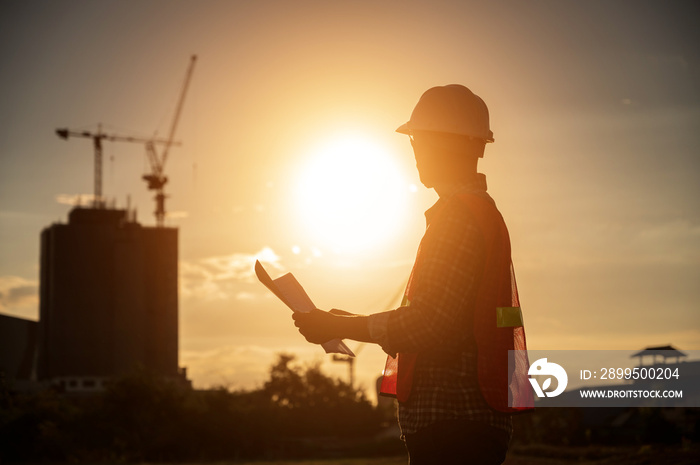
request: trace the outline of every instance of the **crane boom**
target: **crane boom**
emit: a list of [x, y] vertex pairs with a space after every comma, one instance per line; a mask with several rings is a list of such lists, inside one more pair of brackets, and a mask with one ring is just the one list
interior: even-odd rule
[[[64, 129], [56, 129], [56, 134], [63, 139], [67, 139], [70, 137], [82, 137], [94, 139], [96, 137], [101, 138], [99, 139], [110, 141], [146, 143], [150, 141], [155, 143], [162, 144], [168, 143], [168, 140], [162, 138], [158, 139], [137, 137], [107, 134], [101, 132], [100, 128], [96, 134], [88, 131], [75, 131], [63, 128]], [[179, 141], [171, 144], [176, 145], [180, 145]]]
[[192, 55], [188, 69], [186, 73], [185, 81], [181, 93], [167, 140], [160, 163], [160, 170], [163, 170], [168, 155], [169, 149], [172, 144], [182, 110], [189, 85], [193, 72], [197, 57], [196, 55]]
[[180, 145], [180, 143], [164, 139], [144, 138], [103, 133], [99, 124], [97, 132], [71, 130], [66, 128], [56, 129], [56, 134], [61, 138], [66, 140], [70, 137], [78, 137], [89, 138], [93, 140], [94, 154], [94, 201], [95, 206], [100, 206], [102, 198], [102, 141], [126, 142], [158, 144]]

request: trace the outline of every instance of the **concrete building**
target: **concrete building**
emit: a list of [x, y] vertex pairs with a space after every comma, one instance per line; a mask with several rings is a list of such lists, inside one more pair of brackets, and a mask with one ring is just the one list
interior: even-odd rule
[[37, 322], [8, 315], [0, 314], [0, 376], [13, 388], [25, 388], [35, 377], [35, 367], [37, 340]]
[[43, 229], [41, 236], [39, 348], [37, 371], [38, 380], [60, 386], [69, 391], [99, 391], [108, 378], [140, 368], [156, 375], [184, 379], [184, 371], [178, 367], [178, 230], [172, 227], [142, 227], [128, 210], [76, 207], [69, 214], [69, 224], [55, 224]]

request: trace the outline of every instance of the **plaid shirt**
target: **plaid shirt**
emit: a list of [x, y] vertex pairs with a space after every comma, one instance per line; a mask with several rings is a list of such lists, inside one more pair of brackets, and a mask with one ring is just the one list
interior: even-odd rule
[[[473, 334], [473, 315], [477, 290], [485, 258], [484, 241], [482, 234], [466, 206], [452, 196], [445, 196], [426, 212], [427, 228], [420, 246], [420, 265], [413, 275], [413, 298], [408, 306], [370, 316], [370, 334], [388, 354], [393, 355], [397, 352], [418, 352], [411, 395], [407, 402], [399, 403], [398, 418], [402, 434], [410, 434], [438, 421], [453, 419], [469, 419], [490, 425], [512, 434], [512, 424], [510, 415], [498, 412], [490, 408], [482, 397], [478, 383], [476, 363], [476, 345]], [[479, 174], [472, 184], [460, 186], [454, 193], [470, 192], [490, 198], [486, 192], [486, 179]]]

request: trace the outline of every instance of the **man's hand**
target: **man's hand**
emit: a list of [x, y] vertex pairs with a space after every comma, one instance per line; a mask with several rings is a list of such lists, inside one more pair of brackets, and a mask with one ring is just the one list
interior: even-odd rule
[[334, 310], [327, 312], [317, 309], [315, 309], [308, 313], [294, 312], [292, 316], [299, 331], [306, 339], [310, 343], [321, 344], [339, 337], [337, 333], [337, 321], [340, 317], [335, 315], [344, 314], [351, 315], [345, 312]]
[[328, 312], [317, 309], [307, 313], [296, 312], [292, 314], [296, 326], [309, 343], [321, 344], [334, 339], [343, 339], [347, 338], [364, 342], [374, 342], [370, 337], [367, 321], [367, 317], [346, 312], [342, 310], [334, 309]]

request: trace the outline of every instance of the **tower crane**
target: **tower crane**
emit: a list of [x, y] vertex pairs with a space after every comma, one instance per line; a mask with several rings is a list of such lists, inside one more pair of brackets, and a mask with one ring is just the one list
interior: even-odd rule
[[[76, 131], [64, 128], [55, 130], [58, 136], [66, 140], [70, 137], [92, 138], [94, 149], [94, 207], [99, 207], [103, 205], [102, 198], [102, 140], [113, 141], [144, 143], [151, 168], [151, 172], [142, 177], [148, 184], [148, 190], [156, 190], [156, 207], [155, 214], [157, 226], [163, 226], [165, 214], [165, 201], [164, 186], [168, 180], [164, 173], [164, 168], [170, 147], [182, 145], [178, 142], [174, 141], [174, 137], [197, 56], [192, 55], [171, 127], [167, 139], [154, 137], [150, 138], [134, 137], [103, 133], [99, 125], [96, 133], [85, 131]], [[164, 145], [162, 155], [157, 155], [156, 146]]]

